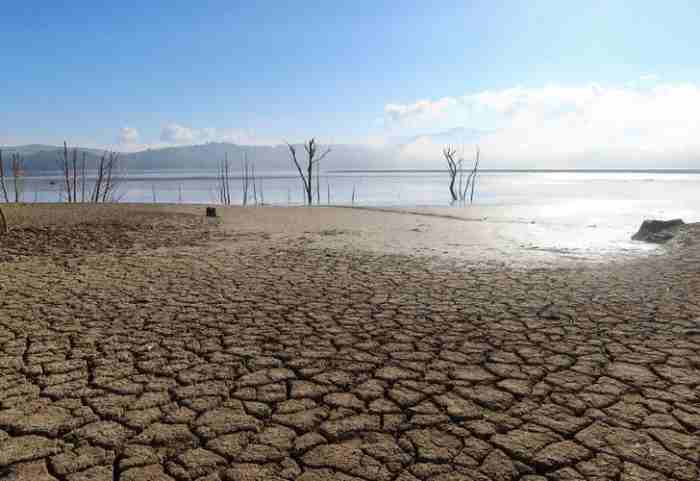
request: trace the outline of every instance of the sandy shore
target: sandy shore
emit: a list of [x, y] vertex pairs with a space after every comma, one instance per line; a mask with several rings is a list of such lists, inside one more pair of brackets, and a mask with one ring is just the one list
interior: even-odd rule
[[538, 244], [548, 228], [491, 211], [384, 212], [356, 209], [220, 208], [221, 223], [208, 224], [201, 206], [5, 207], [11, 232], [0, 240], [0, 479], [43, 480], [208, 480], [398, 481], [695, 480], [700, 478], [700, 250], [694, 225], [685, 240], [652, 252], [615, 250], [594, 256], [591, 248], [572, 253]]

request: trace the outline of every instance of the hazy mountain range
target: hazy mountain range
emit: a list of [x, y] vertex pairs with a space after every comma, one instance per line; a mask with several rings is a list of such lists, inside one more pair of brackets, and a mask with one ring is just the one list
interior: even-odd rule
[[[203, 169], [216, 168], [221, 160], [227, 156], [235, 170], [245, 158], [254, 163], [258, 170], [287, 170], [294, 169], [287, 146], [250, 146], [227, 143], [207, 143], [200, 145], [180, 146], [146, 150], [128, 153], [120, 153], [120, 157], [128, 170], [175, 169]], [[400, 167], [398, 151], [392, 147], [372, 147], [357, 145], [330, 145], [331, 151], [324, 162], [323, 169], [344, 169], [393, 168]], [[63, 155], [63, 147], [35, 144], [29, 145], [2, 147], [3, 158], [7, 160], [14, 152], [23, 156], [25, 169], [29, 171], [45, 171], [56, 170]], [[85, 155], [89, 166], [95, 165], [104, 151], [87, 148], [77, 147], [79, 160]], [[303, 148], [300, 144], [296, 152], [300, 160], [306, 159]]]
[[[691, 150], [661, 154], [642, 150], [609, 152], [590, 150], [574, 153], [553, 152], [549, 155], [532, 158], [518, 156], [517, 148], [519, 144], [493, 144], [492, 137], [499, 132], [458, 127], [451, 129], [411, 136], [386, 138], [376, 145], [360, 144], [347, 144], [321, 145], [322, 150], [329, 146], [332, 152], [323, 160], [321, 171], [380, 169], [445, 169], [445, 163], [441, 150], [448, 145], [456, 147], [459, 155], [463, 154], [469, 166], [473, 158], [475, 145], [481, 144], [482, 169], [671, 169], [698, 169], [698, 156]], [[295, 169], [286, 145], [244, 145], [222, 142], [209, 142], [204, 144], [175, 146], [120, 153], [123, 168], [130, 172], [149, 170], [186, 170], [215, 169], [227, 155], [232, 169], [238, 171], [244, 158], [254, 163], [258, 173], [277, 170], [291, 171]], [[12, 153], [19, 153], [24, 159], [25, 169], [29, 171], [56, 171], [63, 152], [63, 146], [32, 144], [17, 146], [0, 146], [6, 163]], [[84, 152], [89, 166], [96, 166], [104, 150], [78, 147], [80, 160]], [[305, 156], [303, 146], [297, 145], [298, 157], [303, 163]]]
[[[323, 162], [322, 170], [345, 169], [437, 168], [443, 168], [440, 145], [463, 142], [473, 143], [480, 132], [458, 128], [423, 136], [399, 137], [389, 139], [386, 144], [380, 146], [337, 144], [328, 146], [322, 145], [322, 150], [329, 146], [332, 151]], [[260, 170], [294, 170], [287, 145], [272, 146], [246, 145], [218, 142], [211, 142], [206, 144], [166, 147], [119, 154], [128, 170], [175, 169], [203, 169], [216, 168], [221, 160], [227, 155], [235, 169], [246, 156]], [[32, 144], [17, 146], [0, 147], [5, 158], [16, 152], [23, 156], [25, 169], [31, 171], [43, 171], [56, 170], [63, 153], [63, 146]], [[80, 160], [84, 152], [89, 165], [95, 165], [104, 151], [78, 146]], [[425, 141], [433, 142], [436, 146], [430, 149], [428, 154], [413, 155], [410, 148]], [[297, 151], [300, 161], [306, 157], [303, 147], [298, 145]]]

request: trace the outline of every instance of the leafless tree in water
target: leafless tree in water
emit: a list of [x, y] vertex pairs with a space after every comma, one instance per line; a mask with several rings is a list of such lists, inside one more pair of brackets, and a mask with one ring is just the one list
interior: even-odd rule
[[242, 202], [243, 206], [247, 206], [248, 198], [250, 183], [250, 176], [249, 172], [250, 168], [247, 156], [247, 153], [245, 153], [244, 156], [241, 181], [242, 181]]
[[66, 196], [66, 201], [69, 203], [75, 203], [77, 200], [77, 148], [72, 149], [72, 160], [71, 157], [71, 152], [67, 146], [67, 142], [64, 141], [64, 147], [62, 152], [62, 156], [58, 159], [58, 164], [62, 172], [63, 178], [63, 183], [62, 190]]
[[[459, 201], [464, 203], [469, 195], [469, 203], [473, 203], [475, 191], [475, 185], [480, 163], [480, 148], [477, 146], [474, 165], [467, 175], [465, 182], [464, 179], [464, 165], [465, 161], [463, 158], [455, 159], [456, 149], [450, 146], [443, 149], [443, 153], [448, 165], [448, 173], [450, 177], [449, 191], [453, 202]], [[455, 187], [456, 182], [458, 184], [456, 189]]]
[[113, 202], [117, 200], [115, 196], [120, 181], [117, 176], [119, 154], [114, 152], [106, 152], [100, 157], [97, 168], [97, 175], [90, 197], [90, 201], [94, 203], [100, 203]]
[[[477, 145], [476, 153], [476, 157], [473, 170], [470, 173], [467, 182], [467, 188], [471, 183], [470, 203], [473, 203], [474, 194], [476, 181], [480, 162], [480, 150]], [[465, 189], [463, 198], [467, 199], [466, 198], [466, 187]]]
[[87, 173], [86, 171], [87, 167], [86, 152], [82, 153], [81, 177], [81, 202], [84, 203], [86, 198], [86, 183]]
[[86, 202], [99, 203], [114, 202], [117, 188], [120, 182], [119, 177], [119, 154], [114, 152], [105, 152], [98, 161], [95, 180], [90, 192], [88, 192], [88, 168], [87, 153], [82, 151], [81, 162], [78, 162], [78, 148], [69, 149], [65, 141], [64, 146], [58, 161], [58, 165], [62, 173], [61, 198], [70, 203]]
[[455, 190], [455, 184], [458, 172], [458, 161], [456, 161], [454, 157], [456, 153], [456, 149], [450, 146], [443, 149], [443, 155], [447, 161], [448, 169], [448, 173], [450, 178], [449, 189], [451, 197], [453, 202], [459, 200], [458, 194]]
[[[0, 148], [0, 193], [2, 193], [4, 202], [7, 203], [9, 199], [8, 198], [5, 182], [4, 167], [2, 155], [2, 151]], [[0, 206], [0, 234], [5, 234], [8, 229], [7, 225], [7, 221], [3, 211]]]
[[230, 192], [230, 168], [228, 156], [226, 153], [223, 160], [219, 165], [218, 180], [219, 200], [221, 204], [226, 205], [230, 205], [231, 201]]
[[253, 204], [254, 206], [258, 204], [258, 199], [256, 183], [255, 168], [254, 164], [252, 165], [251, 166], [251, 178], [250, 180], [252, 184], [253, 192]]
[[5, 170], [3, 156], [3, 152], [0, 148], [0, 194], [2, 194], [2, 199], [5, 203], [9, 203], [10, 201], [5, 181]]
[[[22, 197], [24, 169], [22, 156], [18, 153], [12, 153], [10, 157], [10, 173], [12, 177], [12, 183], [14, 191], [14, 202], [19, 203]], [[10, 203], [12, 200], [7, 190], [5, 169], [4, 160], [2, 154], [2, 150], [0, 150], [0, 191], [3, 203]], [[8, 230], [8, 224], [4, 211], [0, 207], [0, 234], [5, 234]]]
[[330, 147], [321, 153], [319, 153], [317, 144], [314, 138], [313, 138], [303, 145], [307, 155], [307, 162], [303, 169], [298, 159], [295, 146], [287, 143], [291, 157], [297, 169], [303, 185], [304, 196], [308, 205], [312, 205], [314, 200], [314, 169], [316, 166], [316, 186], [317, 202], [320, 203], [319, 182], [320, 163], [331, 151]]

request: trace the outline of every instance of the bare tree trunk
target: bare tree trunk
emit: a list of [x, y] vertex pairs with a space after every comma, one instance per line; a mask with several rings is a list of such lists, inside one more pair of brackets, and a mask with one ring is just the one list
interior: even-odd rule
[[225, 205], [231, 205], [230, 186], [230, 171], [228, 158], [228, 154], [225, 153], [224, 165], [225, 173], [224, 183], [224, 187]]
[[310, 207], [313, 203], [313, 162], [308, 162], [307, 169], [308, 188], [307, 197], [308, 204]]
[[2, 151], [0, 148], [0, 188], [3, 195], [3, 199], [5, 203], [9, 203], [9, 198], [5, 182], [5, 178], [4, 161], [2, 155]]
[[317, 203], [319, 206], [321, 202], [320, 200], [321, 196], [320, 189], [320, 162], [316, 162], [316, 191]]
[[[5, 181], [4, 162], [2, 156], [2, 150], [0, 150], [0, 187], [2, 191], [4, 202], [7, 203], [9, 202], [9, 197], [6, 188]], [[8, 230], [7, 220], [3, 211], [0, 207], [0, 234], [6, 234]]]
[[96, 180], [93, 188], [92, 201], [94, 203], [98, 203], [100, 199], [101, 189], [103, 180], [105, 164], [106, 160], [106, 153], [104, 153], [100, 159], [98, 167], [98, 171]]
[[248, 201], [249, 181], [249, 165], [247, 157], [247, 153], [244, 153], [244, 160], [242, 164], [242, 187], [243, 201], [242, 199], [243, 206], [246, 206]]
[[253, 191], [254, 206], [257, 206], [258, 202], [257, 192], [256, 185], [255, 168], [254, 163], [251, 167], [251, 179], [252, 183]]
[[471, 178], [471, 188], [470, 203], [473, 203], [474, 194], [476, 179], [478, 174], [478, 170], [480, 162], [480, 150], [477, 146], [476, 157], [474, 168]]
[[16, 153], [12, 155], [11, 164], [11, 168], [13, 177], [14, 195], [14, 202], [19, 204], [21, 195], [21, 178], [24, 174], [23, 169], [23, 160], [20, 154]]
[[81, 177], [81, 202], [83, 203], [85, 202], [86, 188], [86, 152], [83, 152], [82, 156]]
[[71, 185], [69, 169], [69, 154], [67, 146], [67, 142], [64, 141], [63, 157], [60, 161], [61, 171], [62, 169], [64, 180], [64, 186], [67, 198], [67, 202], [72, 202]]
[[118, 154], [114, 154], [113, 152], [109, 152], [109, 160], [107, 166], [107, 175], [103, 192], [102, 202], [104, 203], [111, 199], [110, 195], [111, 195], [113, 189], [112, 178], [113, 170], [115, 166]]
[[72, 171], [73, 189], [73, 203], [77, 202], [77, 148], [73, 149], [72, 163], [72, 167], [73, 173]]

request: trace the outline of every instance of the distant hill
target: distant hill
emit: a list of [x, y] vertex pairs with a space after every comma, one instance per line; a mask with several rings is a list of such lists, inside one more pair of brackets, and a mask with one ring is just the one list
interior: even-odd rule
[[[387, 144], [383, 146], [340, 144], [331, 145], [332, 153], [324, 160], [321, 171], [349, 169], [356, 170], [422, 168], [444, 168], [442, 149], [444, 145], [467, 146], [467, 152], [471, 151], [470, 145], [476, 144], [480, 136], [489, 132], [460, 127], [448, 130], [407, 137], [393, 137], [387, 139]], [[246, 157], [255, 164], [257, 171], [295, 170], [286, 145], [266, 146], [241, 145], [221, 142], [210, 142], [205, 144], [167, 147], [120, 154], [127, 171], [216, 169], [220, 161], [227, 155], [234, 169], [238, 170], [241, 162]], [[7, 156], [14, 152], [20, 153], [25, 158], [25, 168], [31, 171], [57, 170], [57, 160], [62, 156], [63, 146], [56, 146], [36, 144], [1, 148]], [[86, 152], [89, 165], [96, 165], [103, 152], [102, 150], [78, 147], [79, 152]], [[301, 161], [306, 155], [302, 146], [298, 145], [298, 156]]]
[[[226, 143], [206, 143], [208, 144], [150, 149], [137, 152], [120, 154], [128, 170], [172, 169], [176, 170], [193, 169], [215, 169], [226, 155], [236, 170], [246, 155], [250, 162], [254, 162], [258, 170], [290, 170], [294, 168], [286, 145], [270, 146], [249, 146]], [[331, 145], [332, 151], [323, 163], [322, 170], [336, 168], [351, 168], [361, 169], [381, 167], [386, 168], [396, 167], [396, 151], [386, 148], [376, 148], [354, 145]], [[4, 158], [14, 153], [19, 153], [23, 156], [25, 168], [31, 171], [57, 170], [58, 160], [63, 156], [63, 148], [59, 146], [41, 145], [2, 147]], [[80, 160], [84, 151], [89, 165], [96, 165], [103, 151], [78, 147]], [[306, 155], [301, 145], [298, 145], [298, 159], [303, 160]]]
[[[2, 147], [3, 160], [7, 160], [13, 153], [19, 153], [22, 157], [24, 161], [24, 169], [30, 171], [45, 171], [58, 169], [59, 161], [63, 155], [63, 147], [37, 144], [30, 145]], [[79, 159], [81, 162], [84, 151], [88, 165], [96, 165], [103, 151], [87, 148], [78, 148], [79, 152]]]

